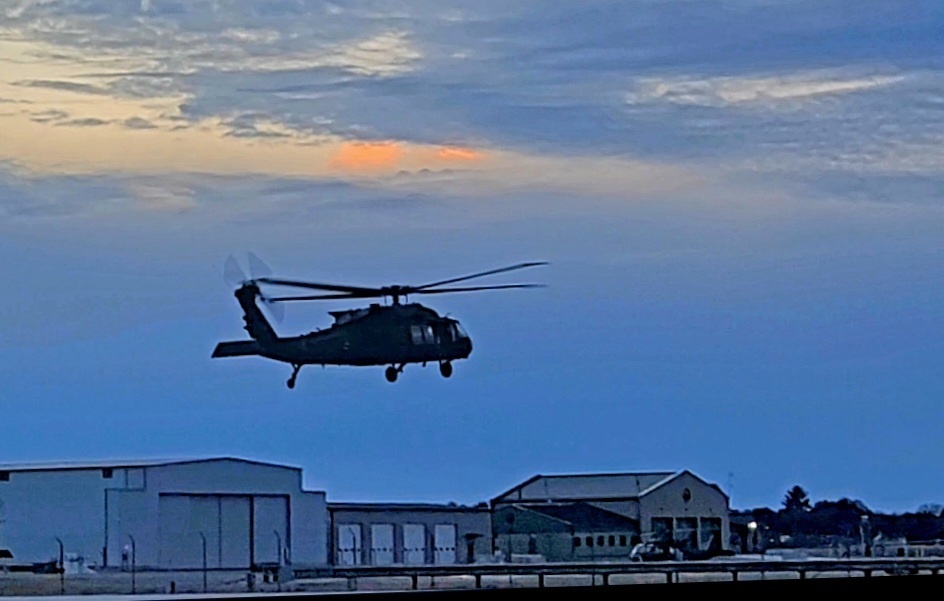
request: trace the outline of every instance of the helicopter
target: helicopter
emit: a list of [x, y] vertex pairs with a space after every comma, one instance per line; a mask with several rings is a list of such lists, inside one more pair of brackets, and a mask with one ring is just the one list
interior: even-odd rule
[[[506, 284], [479, 286], [441, 287], [477, 278], [543, 265], [548, 262], [527, 262], [419, 285], [392, 285], [372, 287], [319, 283], [273, 277], [265, 264], [250, 253], [250, 268], [255, 267], [253, 277], [246, 279], [232, 255], [228, 258], [224, 269], [228, 280], [237, 285], [234, 294], [243, 312], [244, 327], [251, 340], [218, 342], [212, 354], [213, 358], [256, 356], [290, 364], [293, 370], [287, 382], [288, 389], [294, 389], [299, 370], [305, 365], [364, 366], [387, 366], [384, 373], [388, 382], [395, 383], [407, 364], [437, 363], [442, 376], [447, 379], [453, 374], [453, 361], [469, 358], [473, 342], [458, 320], [438, 314], [435, 310], [409, 300], [409, 296], [503, 289], [544, 287], [542, 284]], [[258, 300], [278, 319], [280, 303], [302, 301], [362, 299], [380, 298], [385, 304], [371, 302], [368, 306], [327, 312], [335, 319], [329, 327], [298, 336], [279, 336], [261, 310]], [[287, 287], [316, 290], [322, 293], [272, 296], [262, 293], [270, 286]], [[256, 275], [257, 269], [267, 275]]]

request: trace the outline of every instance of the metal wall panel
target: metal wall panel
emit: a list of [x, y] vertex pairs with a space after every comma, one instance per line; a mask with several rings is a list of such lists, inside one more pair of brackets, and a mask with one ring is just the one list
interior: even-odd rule
[[285, 496], [255, 496], [253, 500], [253, 560], [258, 564], [274, 563], [280, 565], [286, 561], [284, 550], [290, 548], [289, 531], [289, 499]]
[[206, 567], [211, 568], [248, 568], [250, 564], [250, 498], [246, 496], [220, 495], [187, 495], [165, 494], [159, 498], [159, 567], [173, 569], [202, 567], [204, 559], [204, 538], [206, 542]]
[[206, 536], [207, 546], [207, 566], [211, 568], [219, 567], [219, 556], [218, 499], [214, 496], [161, 495], [159, 501], [159, 565], [163, 568], [186, 568], [201, 567], [203, 560], [203, 541], [200, 534]]
[[219, 512], [220, 552], [220, 568], [247, 568], [251, 565], [250, 548], [251, 524], [250, 498], [238, 496], [220, 496]]

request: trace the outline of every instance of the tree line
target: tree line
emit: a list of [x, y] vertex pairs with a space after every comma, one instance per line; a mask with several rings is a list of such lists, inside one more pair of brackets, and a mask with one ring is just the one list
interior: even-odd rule
[[759, 508], [743, 511], [731, 511], [732, 524], [753, 523], [762, 537], [761, 543], [765, 548], [784, 547], [806, 548], [811, 547], [864, 545], [866, 553], [875, 542], [881, 540], [903, 540], [911, 544], [944, 542], [944, 517], [941, 505], [927, 503], [914, 512], [899, 514], [885, 514], [871, 511], [863, 501], [844, 498], [835, 501], [823, 500], [812, 504], [806, 490], [797, 485], [787, 491], [779, 509]]

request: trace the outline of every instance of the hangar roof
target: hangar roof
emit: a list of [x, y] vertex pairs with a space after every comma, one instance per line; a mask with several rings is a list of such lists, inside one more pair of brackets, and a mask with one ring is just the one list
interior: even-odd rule
[[616, 530], [628, 528], [638, 528], [638, 521], [616, 513], [583, 502], [562, 504], [558, 503], [544, 504], [529, 504], [517, 506], [548, 515], [568, 523], [576, 528], [611, 530]]
[[[624, 499], [637, 499], [684, 474], [689, 474], [698, 479], [704, 481], [687, 470], [672, 472], [643, 472], [537, 475], [493, 498], [490, 504], [550, 501], [598, 501]], [[706, 485], [720, 489], [716, 485], [707, 483]]]
[[301, 470], [298, 467], [226, 456], [215, 456], [217, 457], [187, 458], [120, 459], [116, 458], [110, 459], [65, 461], [35, 462], [0, 464], [0, 471], [11, 472], [75, 470], [109, 468], [138, 468], [220, 461], [233, 461], [251, 464]]

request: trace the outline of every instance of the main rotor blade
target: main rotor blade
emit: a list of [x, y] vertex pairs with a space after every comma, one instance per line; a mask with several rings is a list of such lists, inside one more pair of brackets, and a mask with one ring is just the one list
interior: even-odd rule
[[481, 286], [465, 287], [459, 287], [435, 289], [430, 290], [428, 289], [416, 290], [407, 294], [433, 294], [459, 292], [502, 289], [525, 288], [542, 288], [546, 286], [542, 284], [510, 284], [506, 285]]
[[318, 290], [322, 290], [364, 295], [375, 296], [381, 295], [381, 291], [376, 288], [371, 288], [341, 285], [315, 283], [277, 278], [265, 277], [260, 277], [257, 281], [268, 284], [285, 286], [306, 288]]
[[414, 291], [418, 291], [447, 284], [454, 283], [480, 277], [517, 270], [530, 267], [549, 264], [546, 262], [527, 262], [506, 267], [490, 270], [469, 275], [440, 281], [426, 284], [419, 286], [410, 287]]
[[379, 294], [336, 294], [314, 295], [292, 296], [273, 297], [267, 298], [267, 302], [273, 303], [287, 301], [329, 300], [336, 299], [346, 299], [369, 298], [378, 297], [382, 295], [378, 293]]

